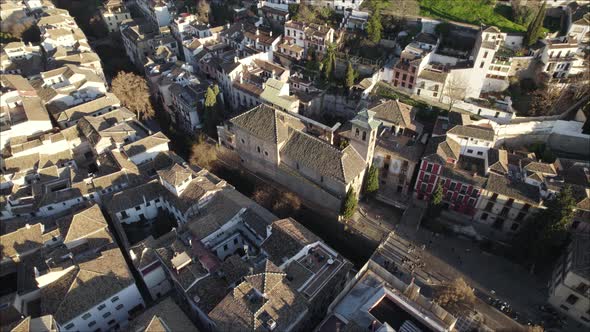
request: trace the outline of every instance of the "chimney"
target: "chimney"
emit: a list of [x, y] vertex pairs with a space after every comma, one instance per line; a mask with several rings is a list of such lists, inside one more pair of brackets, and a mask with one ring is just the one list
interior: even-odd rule
[[273, 33], [271, 30], [269, 33], [269, 34], [272, 38]]
[[238, 63], [239, 59], [238, 55], [237, 57], [236, 55], [234, 58], [234, 63]]
[[259, 30], [257, 27], [256, 31], [256, 35], [259, 35]]

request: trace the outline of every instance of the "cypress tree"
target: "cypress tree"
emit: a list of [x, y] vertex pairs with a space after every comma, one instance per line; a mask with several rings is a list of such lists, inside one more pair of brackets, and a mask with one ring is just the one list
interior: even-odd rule
[[357, 206], [357, 199], [355, 191], [351, 188], [350, 188], [347, 193], [345, 199], [342, 209], [341, 213], [343, 217], [347, 219], [351, 218], [356, 210]]
[[543, 2], [536, 15], [534, 19], [528, 25], [524, 40], [524, 45], [529, 46], [535, 43], [540, 35], [544, 20], [546, 12], [546, 2]]
[[345, 80], [345, 84], [346, 88], [350, 89], [354, 84], [355, 75], [354, 70], [350, 61], [348, 64], [346, 71]]
[[369, 169], [365, 191], [368, 195], [369, 194], [376, 192], [379, 188], [378, 170], [375, 166], [371, 165]]

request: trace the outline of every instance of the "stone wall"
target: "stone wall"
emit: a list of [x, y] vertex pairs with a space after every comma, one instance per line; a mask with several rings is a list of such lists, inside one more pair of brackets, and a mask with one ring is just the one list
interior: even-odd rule
[[241, 165], [257, 175], [274, 181], [294, 192], [308, 205], [314, 207], [319, 207], [335, 213], [339, 212], [342, 204], [341, 199], [331, 194], [315, 184], [299, 175], [294, 172], [290, 172], [286, 166], [278, 166], [268, 163], [260, 161], [255, 158], [249, 158], [247, 154], [241, 157]]

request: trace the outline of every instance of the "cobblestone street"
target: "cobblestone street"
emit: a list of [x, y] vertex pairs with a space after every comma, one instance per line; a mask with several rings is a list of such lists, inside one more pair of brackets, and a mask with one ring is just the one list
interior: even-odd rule
[[[529, 319], [537, 324], [541, 320], [537, 306], [546, 303], [547, 296], [546, 281], [549, 276], [540, 276], [532, 275], [524, 268], [502, 257], [481, 250], [478, 243], [470, 239], [460, 236], [436, 234], [423, 227], [417, 229], [417, 218], [420, 218], [422, 208], [414, 206], [409, 209], [402, 215], [401, 210], [373, 201], [359, 203], [359, 210], [355, 216], [354, 229], [368, 238], [376, 239], [383, 239], [391, 230], [402, 239], [410, 242], [413, 246], [420, 248], [424, 245], [425, 249], [422, 253], [422, 261], [426, 264], [425, 269], [433, 276], [433, 280], [447, 280], [462, 277], [476, 290], [479, 300], [475, 307], [477, 311], [487, 316], [491, 326], [504, 327], [508, 326], [519, 327], [512, 319], [486, 303], [489, 296], [510, 304], [514, 311], [519, 312], [520, 322], [525, 324]], [[575, 330], [577, 324], [570, 324], [569, 330]]]

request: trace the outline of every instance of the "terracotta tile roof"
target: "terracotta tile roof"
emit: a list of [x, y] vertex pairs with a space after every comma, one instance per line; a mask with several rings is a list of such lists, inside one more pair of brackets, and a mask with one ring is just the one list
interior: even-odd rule
[[157, 173], [160, 177], [163, 180], [175, 187], [177, 187], [184, 183], [185, 181], [190, 180], [193, 175], [192, 171], [175, 163], [171, 167], [161, 170], [157, 171]]
[[415, 130], [415, 126], [412, 122], [411, 114], [412, 106], [402, 103], [396, 100], [389, 100], [374, 107], [369, 110], [375, 113], [374, 117], [377, 119], [382, 120], [401, 126], [405, 128], [409, 128]]
[[446, 134], [453, 134], [466, 137], [474, 138], [493, 142], [495, 137], [495, 133], [493, 129], [484, 127], [469, 125], [457, 125], [449, 130]]
[[541, 199], [539, 187], [515, 180], [510, 180], [507, 176], [498, 175], [494, 173], [490, 173], [485, 188], [486, 190], [503, 195], [534, 205], [538, 205]]
[[91, 308], [113, 296], [125, 288], [133, 284], [134, 280], [128, 270], [127, 265], [118, 247], [105, 250], [93, 258], [84, 262], [79, 262], [68, 272], [60, 278], [41, 289], [41, 314], [53, 314], [57, 322], [62, 324], [67, 322]]
[[451, 139], [447, 139], [446, 136], [434, 136], [436, 137], [431, 137], [426, 147], [424, 154], [424, 159], [440, 163], [441, 164], [445, 164], [449, 158], [451, 159], [458, 160], [460, 155], [460, 145]]
[[147, 309], [129, 323], [128, 331], [137, 331], [170, 332], [199, 331], [190, 320], [183, 312], [181, 308], [177, 305], [171, 297], [166, 297], [166, 298]]
[[269, 106], [263, 105], [259, 105], [251, 110], [231, 119], [230, 123], [248, 132], [254, 136], [261, 139], [272, 142], [277, 142], [278, 134], [277, 135], [278, 127], [276, 117], [277, 110]]
[[[246, 280], [236, 287], [209, 313], [209, 317], [214, 321], [219, 329], [237, 331], [264, 331], [271, 318], [276, 324], [276, 330], [281, 331], [298, 321], [307, 311], [306, 300], [294, 290], [290, 288], [286, 282], [285, 274], [273, 264], [267, 261], [262, 269], [253, 275], [245, 277]], [[264, 296], [259, 295], [264, 291]]]
[[10, 258], [14, 258], [18, 256], [41, 248], [43, 244], [42, 238], [43, 232], [43, 225], [40, 223], [23, 227], [11, 233], [0, 236], [0, 242], [2, 246], [2, 257]]
[[132, 157], [136, 155], [140, 154], [156, 146], [170, 142], [169, 138], [162, 133], [158, 131], [157, 133], [126, 145], [123, 148], [128, 157]]
[[62, 219], [59, 224], [60, 231], [64, 239], [64, 243], [68, 243], [87, 236], [95, 232], [109, 228], [106, 221], [99, 206], [96, 204], [91, 207], [77, 213], [70, 218]]
[[316, 171], [323, 176], [326, 176], [345, 183], [349, 183], [365, 169], [365, 161], [353, 147], [349, 145], [345, 149], [341, 150], [322, 140], [305, 133], [294, 130], [280, 152], [282, 157], [286, 157], [298, 163], [302, 166], [307, 167]]
[[304, 247], [309, 244], [321, 241], [321, 239], [309, 230], [292, 218], [287, 218], [285, 219], [278, 220], [272, 223], [271, 235], [262, 243], [261, 247], [268, 255], [270, 260], [277, 265], [282, 265], [285, 259], [289, 259], [300, 251]]

